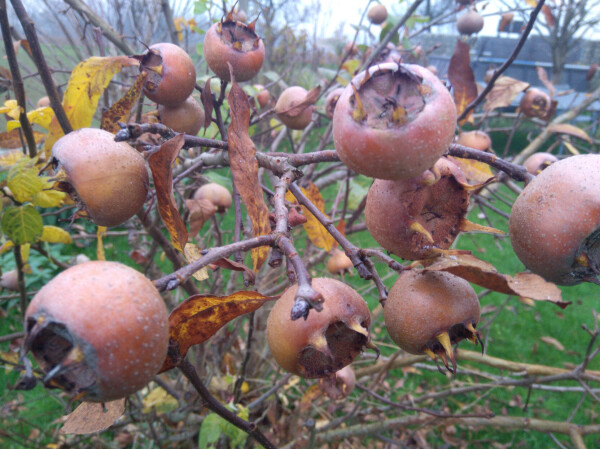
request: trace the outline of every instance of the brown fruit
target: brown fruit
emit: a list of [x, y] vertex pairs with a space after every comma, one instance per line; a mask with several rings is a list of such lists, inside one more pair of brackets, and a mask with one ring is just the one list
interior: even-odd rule
[[0, 277], [0, 287], [15, 291], [19, 291], [18, 282], [18, 270], [14, 269], [9, 271], [4, 272]]
[[[463, 279], [446, 272], [431, 272], [419, 270], [410, 270], [401, 273], [388, 295], [384, 308], [385, 325], [392, 340], [402, 349], [412, 354], [427, 354], [434, 359], [439, 356], [448, 370], [456, 371], [455, 357], [452, 349], [453, 345], [466, 338], [475, 343], [481, 338], [475, 329], [480, 317], [480, 305], [477, 295], [468, 282]], [[448, 363], [449, 359], [452, 364], [452, 370]]]
[[462, 132], [458, 135], [457, 142], [458, 144], [472, 148], [482, 151], [489, 151], [491, 147], [492, 142], [490, 136], [486, 132], [478, 130], [472, 130], [474, 131]]
[[323, 309], [320, 313], [312, 309], [306, 319], [291, 320], [291, 314], [298, 286], [294, 285], [286, 290], [275, 304], [267, 320], [267, 339], [270, 350], [278, 364], [285, 370], [306, 378], [315, 378], [328, 377], [352, 362], [370, 341], [369, 329], [370, 323], [370, 315], [366, 302], [355, 290], [340, 281], [326, 278], [316, 278], [312, 280], [312, 288], [323, 296]]
[[438, 76], [438, 70], [436, 66], [432, 65], [428, 65], [426, 68], [433, 74], [437, 76]]
[[41, 97], [38, 101], [36, 107], [39, 108], [49, 107], [50, 105], [50, 101], [48, 96], [43, 96], [45, 97]]
[[148, 73], [144, 87], [144, 92], [147, 97], [158, 104], [174, 107], [184, 102], [193, 92], [196, 82], [196, 72], [193, 61], [183, 49], [176, 45], [169, 43], [159, 43], [151, 46], [148, 51], [142, 58], [140, 68]]
[[580, 155], [567, 158], [554, 163], [537, 175], [523, 190], [513, 205], [509, 223], [510, 237], [514, 251], [525, 267], [549, 281], [562, 285], [574, 285], [583, 282], [599, 283], [598, 278], [600, 263], [600, 247], [598, 243], [600, 224], [600, 155]]
[[56, 276], [35, 295], [27, 309], [25, 317], [27, 335], [24, 346], [29, 349], [45, 374], [44, 383], [50, 387], [59, 387], [71, 395], [87, 401], [104, 402], [128, 396], [146, 385], [161, 368], [166, 357], [169, 338], [168, 316], [163, 300], [151, 281], [135, 270], [120, 263], [101, 261], [94, 261], [73, 266]]
[[284, 113], [291, 108], [301, 103], [305, 98], [308, 92], [303, 88], [299, 86], [292, 86], [283, 91], [277, 101], [275, 107], [275, 111], [280, 121], [285, 125], [292, 129], [300, 130], [306, 128], [312, 119], [313, 106], [311, 105], [306, 106], [300, 113], [294, 116]]
[[523, 114], [529, 117], [535, 118], [533, 117], [541, 118], [545, 117], [551, 106], [551, 99], [546, 93], [536, 88], [529, 88], [522, 97], [520, 103], [520, 108]]
[[216, 206], [218, 212], [223, 213], [232, 205], [232, 197], [228, 189], [216, 183], [207, 183], [196, 190], [193, 197], [196, 200], [207, 200]]
[[235, 81], [240, 82], [250, 80], [261, 70], [265, 55], [265, 50], [263, 42], [254, 31], [254, 22], [248, 25], [235, 21], [228, 15], [225, 21], [213, 24], [206, 33], [203, 45], [203, 54], [209, 68], [222, 80], [230, 81], [230, 70], [227, 63], [231, 64]]
[[343, 49], [343, 55], [349, 54], [347, 55], [350, 57], [355, 56], [359, 53], [359, 49], [357, 45], [351, 41], [346, 43]]
[[271, 100], [271, 96], [270, 92], [263, 86], [258, 84], [253, 86], [257, 90], [256, 99], [260, 107], [260, 108], [264, 108], [269, 105], [269, 104]]
[[52, 155], [58, 163], [58, 169], [64, 171], [67, 180], [62, 184], [93, 222], [102, 226], [113, 226], [124, 222], [139, 211], [146, 199], [148, 191], [148, 175], [144, 159], [139, 153], [126, 143], [114, 141], [114, 135], [106, 131], [90, 128], [84, 128], [72, 132], [59, 139], [52, 148]]
[[371, 23], [378, 25], [382, 24], [386, 20], [388, 15], [387, 10], [384, 5], [380, 4], [376, 4], [370, 7], [368, 12], [367, 17]]
[[485, 82], [488, 83], [490, 82], [496, 70], [492, 68], [490, 68], [485, 72], [484, 79]]
[[352, 367], [348, 365], [335, 373], [332, 377], [319, 378], [319, 388], [330, 398], [336, 400], [344, 399], [350, 395], [355, 388], [356, 380], [355, 372]]
[[342, 251], [336, 248], [332, 251], [332, 255], [328, 258], [327, 267], [328, 271], [332, 274], [341, 274], [350, 271], [353, 266], [351, 259]]
[[552, 154], [543, 152], [539, 152], [533, 154], [526, 159], [523, 165], [530, 174], [537, 175], [543, 170], [552, 164], [558, 161], [558, 158]]
[[460, 16], [457, 21], [457, 28], [460, 34], [466, 35], [475, 34], [482, 30], [484, 23], [484, 19], [480, 14], [473, 10], [469, 10]]
[[191, 95], [181, 104], [174, 106], [169, 106], [159, 105], [158, 110], [161, 123], [170, 128], [174, 131], [196, 136], [204, 124], [205, 114], [201, 105]]
[[325, 108], [326, 114], [328, 118], [332, 119], [337, 102], [344, 89], [340, 87], [335, 89], [330, 92], [326, 98]]
[[372, 67], [356, 76], [346, 88], [338, 100], [333, 120], [333, 134], [335, 147], [340, 158], [350, 169], [367, 176], [383, 179], [405, 179], [418, 176], [433, 165], [448, 148], [453, 138], [456, 125], [456, 108], [452, 97], [445, 86], [429, 71], [422, 66], [391, 63], [383, 63]]

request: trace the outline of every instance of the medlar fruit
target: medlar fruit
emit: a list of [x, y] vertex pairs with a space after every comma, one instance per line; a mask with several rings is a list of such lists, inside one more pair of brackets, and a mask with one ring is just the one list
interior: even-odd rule
[[323, 311], [311, 311], [306, 319], [291, 320], [291, 312], [299, 286], [295, 285], [287, 289], [277, 301], [270, 313], [267, 322], [267, 339], [270, 350], [278, 364], [285, 370], [306, 378], [315, 378], [328, 377], [352, 362], [365, 346], [371, 347], [369, 330], [370, 316], [366, 302], [354, 289], [339, 281], [327, 278], [314, 278], [312, 282], [312, 288], [323, 296]]
[[34, 357], [45, 374], [43, 381], [46, 386], [61, 388], [71, 395], [86, 401], [105, 402], [128, 396], [146, 385], [161, 368], [166, 357], [169, 338], [169, 329], [167, 311], [163, 300], [151, 281], [135, 270], [120, 263], [101, 261], [92, 261], [70, 267], [55, 277], [36, 294], [27, 308], [25, 316], [26, 329], [25, 348], [32, 351]]
[[149, 179], [144, 159], [138, 152], [125, 142], [114, 142], [114, 135], [104, 130], [83, 127], [60, 138], [52, 147], [52, 155], [58, 164], [57, 169], [64, 175], [64, 181], [60, 183], [60, 187], [69, 193], [78, 204], [84, 215], [87, 215], [95, 224], [103, 226], [113, 226], [124, 222], [139, 211], [147, 197]]
[[286, 114], [286, 111], [299, 104], [305, 99], [308, 92], [303, 88], [299, 86], [293, 86], [284, 90], [279, 97], [275, 106], [275, 111], [280, 121], [289, 128], [299, 130], [306, 128], [312, 119], [313, 106], [311, 105], [306, 106], [299, 114], [292, 116]]
[[328, 271], [332, 274], [341, 274], [350, 271], [353, 266], [351, 259], [342, 251], [336, 248], [337, 249], [333, 249], [332, 253], [328, 260], [327, 265]]
[[346, 88], [338, 100], [333, 120], [333, 134], [335, 147], [341, 160], [351, 169], [367, 176], [383, 179], [405, 179], [417, 176], [431, 167], [448, 148], [453, 138], [456, 125], [456, 108], [450, 93], [437, 77], [421, 66], [392, 63], [384, 63], [372, 67], [356, 76]]
[[537, 175], [543, 170], [552, 164], [558, 161], [558, 158], [554, 155], [550, 153], [543, 152], [539, 152], [533, 154], [527, 158], [523, 164], [526, 169], [530, 174]]
[[369, 8], [367, 15], [368, 20], [375, 25], [379, 25], [386, 21], [388, 15], [387, 10], [384, 5], [380, 4], [376, 4]]
[[192, 199], [199, 200], [208, 200], [217, 208], [217, 212], [223, 213], [232, 205], [232, 197], [228, 189], [221, 185], [216, 183], [207, 183], [196, 190]]
[[492, 142], [490, 136], [486, 132], [478, 130], [472, 130], [474, 131], [462, 132], [458, 135], [457, 142], [458, 144], [472, 148], [482, 151], [486, 151], [490, 150]]
[[484, 24], [484, 20], [482, 16], [477, 12], [473, 10], [469, 10], [460, 16], [457, 21], [457, 28], [460, 34], [466, 35], [475, 34], [482, 30]]
[[551, 99], [546, 93], [536, 88], [529, 88], [522, 97], [520, 103], [520, 109], [525, 116], [533, 118], [542, 118], [546, 116], [551, 106]]
[[196, 136], [204, 124], [205, 116], [204, 110], [197, 100], [190, 96], [181, 104], [174, 106], [159, 105], [158, 110], [161, 123], [177, 132]]
[[510, 237], [514, 251], [525, 267], [549, 281], [562, 285], [574, 285], [583, 282], [599, 283], [598, 278], [600, 267], [600, 248], [598, 244], [600, 233], [600, 180], [597, 175], [600, 171], [600, 155], [577, 155], [555, 162], [536, 176], [524, 189], [514, 203], [509, 222]]
[[328, 118], [332, 119], [337, 102], [344, 89], [340, 87], [335, 89], [330, 92], [326, 98], [325, 107], [326, 114]]

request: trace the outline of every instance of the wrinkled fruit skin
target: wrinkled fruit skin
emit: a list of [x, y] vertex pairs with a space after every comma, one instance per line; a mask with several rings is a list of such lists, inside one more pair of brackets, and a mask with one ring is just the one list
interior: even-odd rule
[[460, 16], [457, 21], [457, 28], [460, 34], [467, 35], [478, 33], [480, 31], [481, 31], [484, 25], [484, 19], [480, 14], [473, 10], [469, 10]]
[[144, 93], [151, 100], [162, 105], [174, 107], [184, 102], [193, 92], [196, 81], [196, 71], [192, 59], [183, 49], [176, 45], [169, 43], [159, 43], [151, 46], [142, 59], [141, 70], [146, 70], [148, 74], [144, 87]]
[[290, 317], [298, 286], [294, 285], [286, 290], [275, 304], [267, 320], [267, 341], [272, 354], [279, 365], [287, 371], [305, 378], [317, 378], [328, 377], [352, 362], [370, 340], [368, 331], [370, 324], [370, 315], [366, 302], [355, 290], [340, 281], [326, 278], [316, 278], [312, 280], [312, 288], [320, 293], [324, 299], [322, 312], [311, 310], [306, 320], [302, 319], [292, 321]]
[[149, 179], [144, 159], [138, 152], [125, 142], [114, 142], [114, 134], [98, 129], [84, 128], [72, 132], [59, 139], [52, 148], [52, 155], [58, 162], [58, 169], [63, 169], [67, 177], [67, 183], [75, 190], [72, 194], [88, 214], [91, 220], [99, 226], [114, 226], [126, 221], [140, 210], [147, 197]]
[[310, 105], [303, 109], [298, 115], [290, 116], [285, 113], [288, 109], [302, 102], [305, 98], [308, 92], [303, 88], [299, 86], [292, 86], [283, 91], [277, 101], [275, 107], [275, 111], [280, 121], [289, 128], [299, 130], [306, 128], [311, 121], [312, 117], [313, 106]]
[[[333, 134], [335, 147], [341, 160], [351, 169], [367, 176], [382, 179], [405, 179], [417, 176], [434, 165], [436, 161], [448, 148], [453, 138], [456, 124], [456, 109], [452, 97], [441, 81], [425, 68], [415, 65], [399, 65], [395, 63], [385, 63], [372, 67], [356, 76], [346, 88], [338, 100], [333, 120]], [[353, 89], [358, 91], [358, 97]]]
[[466, 180], [456, 165], [444, 158], [440, 158], [434, 166], [440, 177], [436, 181], [434, 173], [428, 171], [417, 177], [398, 181], [375, 179], [368, 193], [365, 211], [365, 219], [368, 230], [375, 240], [388, 251], [404, 259], [411, 260], [418, 260], [436, 256], [439, 249], [444, 250], [448, 249], [460, 231], [463, 219], [466, 214], [469, 201], [469, 193], [464, 187]]
[[544, 92], [536, 88], [529, 88], [522, 97], [520, 103], [520, 108], [523, 114], [532, 118], [542, 118], [546, 116], [551, 105], [550, 97]]
[[370, 7], [367, 16], [370, 22], [377, 25], [382, 24], [386, 20], [388, 15], [387, 10], [383, 4], [377, 4]]
[[207, 183], [196, 190], [193, 197], [196, 200], [207, 200], [216, 206], [218, 212], [223, 213], [232, 205], [232, 197], [230, 192], [225, 187], [215, 183]]
[[533, 154], [527, 158], [523, 164], [527, 171], [531, 174], [536, 175], [549, 166], [554, 163], [558, 161], [557, 157], [550, 153], [543, 152], [539, 152]]
[[332, 119], [338, 99], [344, 90], [343, 88], [336, 88], [328, 94], [326, 98], [325, 107], [326, 114], [328, 118]]
[[476, 342], [479, 335], [474, 329], [480, 319], [480, 305], [476, 293], [467, 281], [449, 273], [431, 271], [412, 270], [402, 272], [390, 291], [384, 309], [385, 325], [391, 338], [400, 348], [412, 354], [434, 354], [440, 356], [448, 368], [446, 357], [453, 359], [452, 347], [443, 348], [438, 336], [447, 333], [449, 337], [449, 343], [452, 345], [466, 338]]
[[213, 24], [206, 33], [203, 46], [204, 57], [209, 68], [222, 80], [230, 81], [230, 73], [228, 63], [232, 66], [234, 78], [239, 82], [250, 80], [259, 72], [264, 62], [265, 52], [263, 41], [257, 36], [252, 27], [230, 20]]
[[574, 285], [584, 281], [597, 282], [600, 253], [597, 247], [600, 224], [600, 155], [578, 155], [561, 160], [546, 168], [529, 183], [514, 203], [511, 213], [509, 224], [510, 237], [513, 248], [518, 257], [528, 269], [549, 281], [562, 285]]
[[490, 136], [486, 132], [478, 130], [472, 130], [474, 131], [463, 132], [458, 135], [457, 142], [458, 144], [472, 148], [482, 151], [486, 151], [490, 150], [492, 142]]
[[158, 108], [159, 115], [161, 123], [170, 128], [174, 131], [196, 136], [204, 124], [205, 116], [203, 108], [191, 95], [182, 103], [173, 107], [161, 105]]
[[83, 401], [104, 402], [127, 396], [144, 387], [161, 368], [166, 356], [169, 337], [168, 317], [164, 302], [151, 281], [135, 270], [120, 263], [101, 261], [94, 261], [75, 265], [56, 276], [35, 295], [27, 309], [25, 319], [28, 333], [25, 342], [45, 374], [44, 383], [48, 386], [61, 388], [74, 397], [82, 395]]

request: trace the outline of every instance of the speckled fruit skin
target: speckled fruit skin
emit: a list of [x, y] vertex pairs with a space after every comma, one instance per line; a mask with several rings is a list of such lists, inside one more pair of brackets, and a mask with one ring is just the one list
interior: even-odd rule
[[197, 100], [190, 96], [182, 103], [174, 107], [161, 105], [158, 108], [161, 123], [175, 131], [196, 136], [204, 124], [205, 116], [204, 110]]
[[[363, 121], [356, 121], [352, 116], [355, 101], [352, 86], [348, 85], [338, 100], [333, 120], [333, 134], [335, 147], [340, 158], [350, 169], [367, 176], [382, 179], [405, 179], [417, 176], [434, 165], [437, 159], [447, 150], [453, 139], [457, 118], [455, 104], [449, 92], [439, 79], [425, 68], [417, 65], [404, 65], [405, 69], [422, 78], [423, 93], [424, 108], [415, 114], [408, 113], [408, 119], [403, 125], [376, 128]], [[400, 68], [397, 63], [384, 63], [367, 69], [372, 76], [382, 71], [395, 72]], [[357, 88], [365, 77], [366, 72], [361, 72], [351, 82]]]
[[[327, 278], [313, 278], [312, 287], [323, 296], [324, 300], [322, 312], [311, 310], [306, 320], [302, 319], [292, 321], [290, 316], [298, 287], [295, 285], [287, 289], [277, 301], [271, 311], [267, 321], [267, 341], [272, 354], [279, 365], [287, 371], [306, 378], [328, 377], [353, 361], [367, 342], [366, 337], [342, 325], [343, 335], [335, 331], [334, 323], [357, 323], [368, 331], [370, 324], [370, 315], [366, 302], [354, 289], [339, 281]], [[306, 366], [301, 363], [303, 354], [312, 353], [312, 360], [316, 360], [315, 351], [311, 350], [309, 341], [313, 336], [325, 333], [328, 328], [335, 333], [332, 338], [328, 338], [329, 348], [335, 356], [333, 361], [320, 358], [320, 364], [310, 364]]]
[[275, 111], [277, 114], [280, 121], [289, 128], [299, 130], [306, 128], [311, 121], [312, 117], [313, 106], [311, 105], [306, 107], [299, 115], [292, 117], [287, 116], [281, 113], [286, 110], [303, 101], [307, 94], [307, 90], [299, 86], [293, 86], [284, 90], [279, 97], [275, 106]]
[[221, 185], [216, 183], [207, 183], [196, 190], [193, 197], [196, 200], [207, 200], [216, 206], [218, 212], [224, 212], [232, 205], [232, 196], [228, 189]]
[[[85, 356], [84, 363], [96, 374], [96, 385], [82, 399], [97, 402], [104, 402], [127, 396], [144, 387], [160, 369], [166, 357], [169, 335], [169, 329], [167, 311], [163, 300], [151, 281], [135, 270], [120, 263], [103, 261], [92, 261], [73, 266], [56, 276], [36, 294], [27, 308], [25, 319], [29, 329], [41, 314], [65, 325], [74, 343], [82, 346]], [[45, 371], [49, 369], [38, 353], [33, 355]]]
[[138, 152], [125, 142], [115, 142], [113, 134], [99, 129], [83, 128], [65, 135], [56, 142], [52, 149], [52, 155], [59, 163], [59, 167], [65, 170], [69, 182], [76, 192], [78, 199], [82, 202], [94, 223], [103, 226], [112, 226], [122, 223], [139, 211], [147, 197], [149, 179], [144, 159]]
[[[214, 23], [206, 33], [203, 45], [203, 54], [209, 68], [222, 80], [230, 81], [230, 74], [228, 62], [232, 65], [235, 80], [239, 82], [248, 81], [258, 74], [264, 62], [265, 50], [263, 41], [253, 32], [249, 30], [247, 26], [240, 22], [227, 21]], [[222, 39], [223, 35], [229, 36], [229, 29], [234, 29], [241, 34], [237, 42], [242, 44], [242, 49], [235, 49], [229, 41]]]
[[484, 23], [484, 19], [480, 14], [473, 10], [469, 10], [460, 16], [457, 21], [457, 28], [460, 34], [468, 35], [477, 33], [483, 29]]
[[[518, 257], [528, 269], [549, 281], [563, 285], [574, 285], [580, 283], [586, 276], [597, 278], [597, 272], [578, 263], [576, 259], [581, 253], [584, 243], [588, 237], [600, 228], [600, 155], [579, 155], [567, 158], [554, 163], [539, 174], [526, 186], [513, 205], [509, 222], [510, 237], [513, 248]], [[600, 255], [592, 252], [587, 254], [597, 266]]]
[[460, 324], [477, 324], [480, 316], [480, 305], [476, 294], [468, 282], [461, 278], [445, 272], [431, 272], [415, 270], [402, 272], [390, 291], [384, 309], [385, 325], [392, 340], [402, 349], [412, 354], [423, 354], [426, 344], [442, 332], [448, 332], [453, 325]]
[[531, 174], [536, 175], [546, 168], [550, 165], [558, 161], [558, 158], [554, 155], [550, 153], [543, 152], [539, 152], [533, 154], [527, 158], [523, 164], [527, 171]]
[[551, 99], [546, 93], [536, 88], [529, 88], [522, 97], [520, 103], [520, 109], [523, 114], [529, 117], [535, 118], [536, 117], [541, 118], [546, 115], [551, 105]]
[[151, 46], [148, 50], [158, 53], [162, 58], [162, 69], [160, 77], [155, 77], [149, 72], [148, 78], [144, 86], [144, 93], [151, 100], [159, 104], [170, 106], [176, 106], [184, 102], [192, 93], [194, 89], [196, 81], [196, 72], [194, 64], [191, 58], [183, 49], [176, 45], [169, 43], [159, 43]]

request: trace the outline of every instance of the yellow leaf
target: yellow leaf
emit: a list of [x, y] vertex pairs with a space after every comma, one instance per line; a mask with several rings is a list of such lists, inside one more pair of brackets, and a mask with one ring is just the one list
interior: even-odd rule
[[22, 158], [10, 168], [7, 179], [7, 185], [13, 194], [16, 200], [22, 203], [31, 200], [32, 196], [39, 192], [43, 189], [43, 181], [38, 175], [38, 170], [35, 166], [36, 160], [31, 160], [27, 158]]
[[[202, 257], [200, 248], [194, 244], [190, 243], [186, 243], [183, 252], [188, 264], [198, 260]], [[205, 267], [195, 272], [193, 275], [194, 278], [199, 281], [203, 281], [209, 278], [207, 267]]]
[[165, 391], [162, 387], [157, 387], [151, 391], [142, 401], [143, 407], [143, 413], [150, 413], [155, 411], [159, 414], [166, 413], [175, 409], [178, 407], [178, 403], [176, 399]]
[[6, 253], [6, 252], [10, 250], [14, 247], [14, 243], [11, 241], [9, 240], [0, 246], [0, 254]]
[[47, 190], [43, 190], [33, 195], [31, 200], [34, 205], [44, 208], [58, 207], [62, 204], [66, 197], [66, 193], [55, 190], [49, 189]]
[[[123, 67], [138, 65], [137, 61], [126, 56], [117, 56], [115, 57], [92, 57], [79, 63], [72, 72], [67, 87], [63, 100], [63, 107], [71, 125], [74, 130], [90, 126], [93, 116], [96, 111], [99, 99], [115, 74], [121, 71]], [[50, 132], [44, 148], [48, 156], [55, 141], [64, 134], [57, 120], [53, 118], [49, 126]]]
[[68, 244], [72, 243], [72, 239], [68, 232], [58, 227], [48, 225], [43, 227], [42, 235], [39, 240], [51, 243], [61, 243]]
[[27, 113], [27, 117], [32, 124], [37, 124], [44, 128], [44, 129], [48, 130], [53, 116], [54, 116], [54, 112], [51, 107], [45, 107], [39, 108], [34, 110]]
[[106, 260], [105, 253], [105, 252], [102, 239], [105, 234], [106, 234], [106, 230], [107, 228], [103, 226], [98, 226], [97, 235], [97, 260], [102, 260], [102, 261]]
[[8, 167], [14, 164], [20, 160], [24, 157], [24, 152], [17, 150], [12, 151], [8, 151], [0, 156], [0, 167]]
[[580, 154], [580, 153], [574, 145], [567, 141], [564, 141], [563, 143], [568, 150], [574, 155], [576, 155]]
[[8, 100], [4, 102], [4, 107], [0, 108], [0, 114], [5, 114], [9, 116], [11, 118], [17, 121], [22, 110], [22, 108], [18, 106], [18, 104], [16, 100]]

